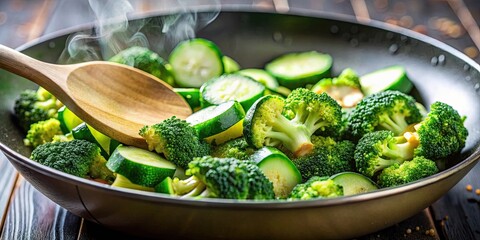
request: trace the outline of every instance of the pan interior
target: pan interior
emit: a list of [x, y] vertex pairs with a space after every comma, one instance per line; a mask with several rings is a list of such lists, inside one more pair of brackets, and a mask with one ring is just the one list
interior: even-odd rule
[[[480, 109], [474, 105], [480, 101], [479, 89], [480, 84], [479, 67], [472, 61], [452, 48], [431, 39], [409, 32], [403, 34], [390, 29], [380, 28], [332, 19], [313, 18], [308, 16], [237, 12], [222, 12], [212, 23], [197, 31], [197, 36], [209, 39], [217, 44], [225, 55], [232, 57], [244, 68], [262, 68], [268, 61], [284, 53], [315, 50], [332, 55], [334, 62], [333, 75], [337, 75], [344, 69], [349, 67], [362, 74], [391, 65], [401, 65], [405, 67], [410, 78], [414, 83], [413, 96], [427, 107], [436, 100], [450, 104], [462, 115], [467, 116], [465, 124], [469, 131], [467, 143], [461, 155], [449, 162], [448, 166], [452, 166], [469, 156], [478, 148], [479, 141]], [[30, 156], [30, 149], [23, 145], [24, 134], [16, 125], [16, 121], [12, 116], [13, 102], [22, 90], [36, 87], [33, 83], [9, 73], [0, 70], [0, 118], [2, 123], [0, 127], [0, 142], [23, 156]], [[54, 37], [48, 37], [33, 45], [25, 46], [20, 49], [26, 54], [47, 62], [56, 63], [64, 50], [69, 33], [63, 33]], [[162, 21], [160, 16], [131, 21], [146, 21], [147, 36], [153, 49], [157, 50], [164, 58], [168, 59], [168, 54], [175, 44], [173, 43], [155, 46], [155, 42], [160, 42], [165, 40], [154, 31]]]

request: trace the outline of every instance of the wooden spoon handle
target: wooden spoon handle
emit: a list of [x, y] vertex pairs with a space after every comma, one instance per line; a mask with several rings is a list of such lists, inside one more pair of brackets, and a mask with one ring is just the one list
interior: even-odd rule
[[52, 93], [62, 91], [58, 88], [62, 88], [64, 89], [66, 77], [68, 74], [69, 69], [67, 67], [63, 68], [62, 65], [56, 65], [43, 62], [37, 60], [15, 50], [0, 44], [0, 68], [4, 69], [12, 73], [16, 74], [34, 82], [52, 92]]

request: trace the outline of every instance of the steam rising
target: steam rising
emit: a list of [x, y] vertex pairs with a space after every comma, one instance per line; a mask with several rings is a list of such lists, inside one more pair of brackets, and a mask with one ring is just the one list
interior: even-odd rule
[[[72, 63], [96, 60], [107, 60], [114, 55], [126, 48], [133, 46], [140, 46], [149, 48], [163, 56], [167, 56], [169, 50], [179, 42], [186, 39], [194, 38], [196, 30], [200, 29], [206, 26], [218, 16], [220, 8], [219, 0], [189, 0], [151, 1], [148, 9], [164, 10], [167, 5], [169, 10], [175, 9], [175, 14], [132, 21], [128, 21], [129, 17], [135, 13], [135, 1], [121, 0], [89, 0], [90, 6], [96, 17], [95, 27], [91, 31], [81, 32], [71, 35], [67, 41], [67, 45], [60, 58], [60, 62], [65, 63]], [[198, 13], [187, 8], [191, 6], [199, 6], [197, 2], [201, 2], [209, 6], [209, 12]]]

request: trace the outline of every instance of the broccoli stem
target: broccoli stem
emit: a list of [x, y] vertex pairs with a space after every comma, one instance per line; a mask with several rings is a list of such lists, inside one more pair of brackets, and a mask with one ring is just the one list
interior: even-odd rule
[[375, 173], [384, 169], [391, 166], [396, 163], [400, 164], [404, 162], [403, 160], [399, 159], [389, 159], [379, 158], [376, 165], [375, 164], [375, 169], [374, 171]]
[[175, 177], [173, 187], [176, 194], [179, 195], [185, 195], [185, 194], [193, 192], [199, 185], [203, 185], [196, 176], [192, 176], [187, 179], [183, 180], [178, 180], [180, 179], [176, 178]]
[[395, 135], [399, 135], [403, 133], [408, 126], [408, 124], [405, 119], [401, 114], [393, 114], [392, 116], [384, 115], [382, 120], [384, 120], [378, 125], [383, 128], [390, 131], [394, 132]]
[[302, 156], [309, 153], [313, 149], [313, 145], [310, 138], [311, 134], [305, 126], [305, 125], [295, 123], [295, 122], [288, 119], [282, 115], [279, 115], [274, 123], [273, 122], [272, 129], [267, 134], [268, 138], [278, 139], [287, 148], [294, 153], [295, 156]]
[[413, 159], [414, 151], [414, 147], [411, 142], [405, 141], [405, 138], [402, 136], [398, 136], [400, 137], [395, 137], [396, 141], [396, 143], [392, 143], [388, 144], [386, 148], [384, 148], [382, 152], [383, 156], [387, 157], [390, 159], [399, 159], [403, 160], [401, 162], [404, 160], [409, 160]]

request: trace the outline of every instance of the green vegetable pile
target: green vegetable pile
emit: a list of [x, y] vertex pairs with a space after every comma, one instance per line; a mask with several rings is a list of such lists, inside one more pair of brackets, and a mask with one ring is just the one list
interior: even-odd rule
[[346, 196], [411, 183], [440, 172], [442, 164], [449, 161], [464, 148], [469, 133], [464, 124], [466, 118], [445, 102], [437, 102], [425, 107], [409, 94], [414, 86], [402, 66], [388, 66], [360, 76], [351, 68], [345, 69], [336, 76], [332, 74], [333, 60], [330, 55], [313, 51], [284, 54], [267, 62], [263, 68], [243, 69], [231, 56], [224, 56], [217, 45], [209, 40], [196, 38], [181, 42], [166, 59], [147, 48], [134, 46], [126, 49], [113, 56], [110, 61], [135, 67], [151, 74], [168, 83], [190, 106], [194, 112], [188, 119], [180, 119], [175, 116], [138, 130], [145, 140], [149, 149], [127, 146], [99, 132], [80, 119], [43, 88], [22, 91], [15, 103], [14, 112], [20, 129], [26, 132], [24, 143], [32, 148], [31, 160], [72, 175], [119, 187], [167, 194], [181, 198], [212, 198], [292, 201]]

